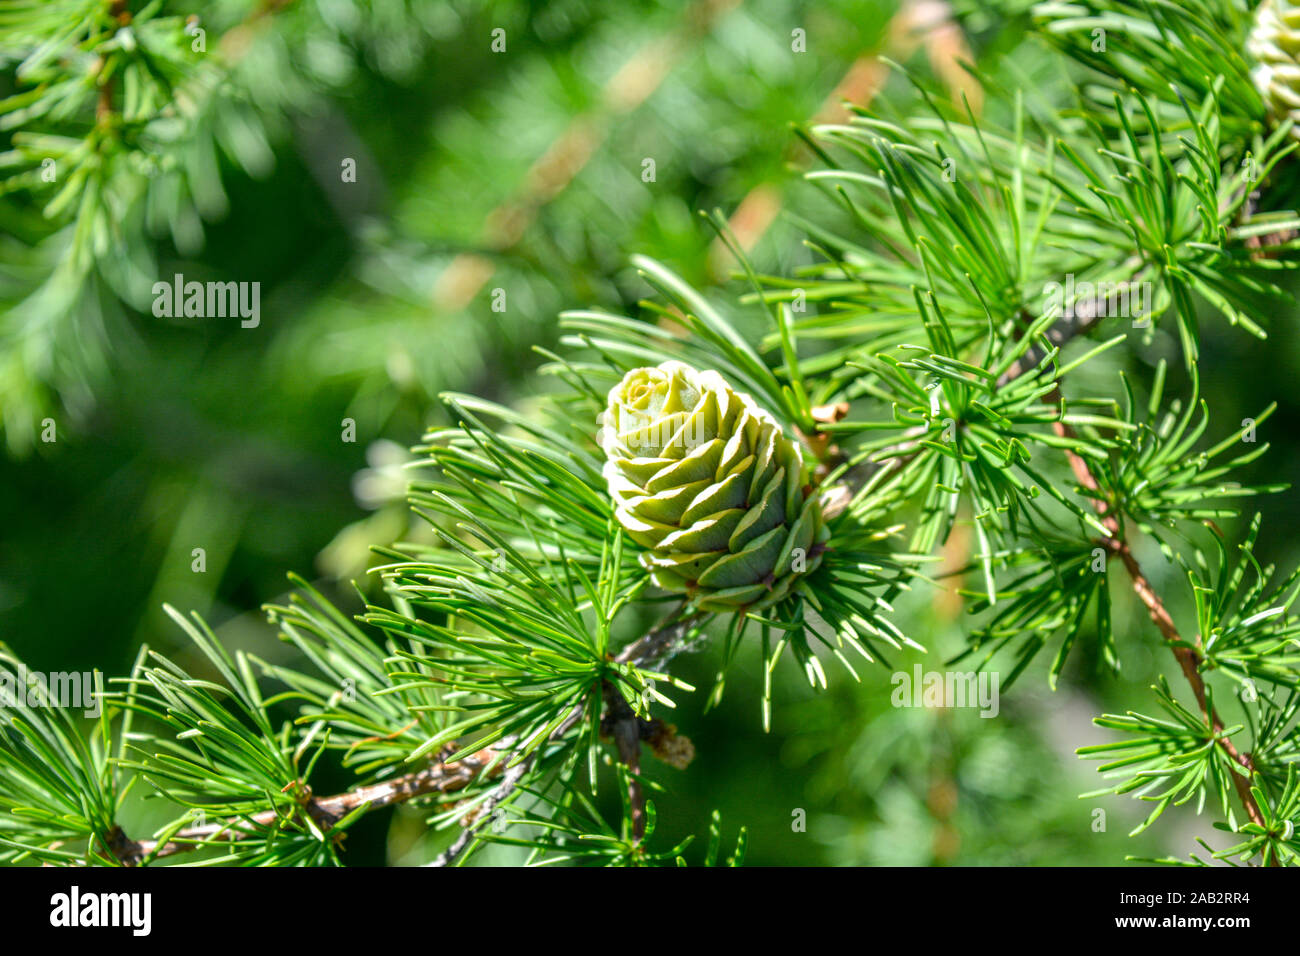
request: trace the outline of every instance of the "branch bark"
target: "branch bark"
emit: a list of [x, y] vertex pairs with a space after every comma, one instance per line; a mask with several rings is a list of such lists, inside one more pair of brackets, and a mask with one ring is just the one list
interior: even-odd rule
[[630, 771], [628, 782], [628, 795], [633, 839], [639, 843], [644, 837], [646, 825], [645, 795], [639, 781], [642, 731], [641, 722], [627, 702], [607, 683], [605, 687], [605, 697], [610, 733], [614, 741], [620, 760]]
[[[368, 804], [368, 812], [423, 796], [454, 793], [468, 786], [497, 756], [498, 751], [486, 749], [448, 764], [440, 758], [421, 770], [386, 781], [364, 786], [342, 794], [320, 798], [309, 796], [303, 803], [303, 809], [320, 829], [326, 833], [350, 812]], [[247, 820], [229, 821], [186, 828], [162, 843], [152, 840], [132, 841], [119, 832], [109, 841], [119, 860], [127, 865], [137, 865], [148, 859], [155, 859], [204, 848], [213, 844], [260, 837], [263, 832], [287, 819], [274, 809], [252, 815]]]

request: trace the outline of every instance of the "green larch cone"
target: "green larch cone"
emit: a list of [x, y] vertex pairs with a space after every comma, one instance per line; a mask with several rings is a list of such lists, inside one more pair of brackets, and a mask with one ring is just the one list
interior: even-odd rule
[[603, 471], [621, 525], [633, 540], [649, 549], [640, 558], [656, 585], [669, 591], [687, 594], [699, 610], [760, 609], [784, 598], [798, 578], [817, 568], [828, 535], [819, 502], [807, 486], [807, 473], [799, 446], [784, 434], [779, 424], [747, 395], [736, 391], [715, 371], [701, 371], [671, 360], [658, 366], [634, 369], [610, 392], [599, 439], [608, 457]]
[[1300, 3], [1295, 0], [1267, 0], [1257, 9], [1255, 23], [1247, 42], [1247, 47], [1257, 64], [1252, 73], [1255, 84], [1275, 117], [1283, 119], [1289, 116], [1297, 125], [1290, 130], [1293, 137], [1300, 138]]

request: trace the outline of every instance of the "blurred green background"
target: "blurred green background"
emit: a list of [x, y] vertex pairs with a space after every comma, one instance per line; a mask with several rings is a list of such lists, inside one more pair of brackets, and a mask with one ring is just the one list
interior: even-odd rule
[[[944, 86], [962, 83], [954, 60], [966, 48], [992, 71], [1008, 54], [1052, 96], [1063, 70], [1026, 37], [1014, 4], [906, 4], [888, 0], [496, 3], [318, 2], [193, 4], [214, 37], [254, 21], [258, 27], [230, 81], [245, 88], [242, 145], [212, 152], [206, 222], [177, 221], [149, 240], [159, 276], [261, 282], [261, 325], [245, 330], [234, 320], [167, 320], [127, 306], [103, 342], [73, 340], [102, 356], [71, 373], [74, 385], [35, 396], [23, 416], [56, 420], [58, 437], [0, 455], [0, 635], [33, 669], [126, 671], [143, 641], [201, 669], [160, 609], [163, 602], [204, 614], [227, 644], [283, 654], [257, 608], [285, 593], [285, 572], [299, 571], [351, 610], [361, 606], [348, 581], [367, 589], [368, 548], [411, 533], [401, 499], [403, 450], [442, 415], [435, 396], [448, 388], [514, 401], [529, 395], [536, 345], [554, 345], [558, 310], [592, 305], [628, 312], [646, 292], [626, 263], [634, 251], [662, 259], [698, 286], [742, 292], [696, 212], [720, 207], [764, 271], [784, 274], [808, 259], [796, 218], [817, 218], [820, 200], [799, 178], [812, 161], [791, 126], [834, 117], [841, 96], [905, 105], [913, 93], [875, 59], [885, 52]], [[742, 660], [719, 709], [702, 714], [703, 694], [687, 695], [674, 719], [699, 752], [686, 773], [655, 766], [663, 839], [705, 832], [711, 808], [721, 808], [726, 841], [748, 826], [750, 864], [1116, 864], [1127, 854], [1185, 856], [1204, 832], [1188, 814], [1135, 840], [1124, 834], [1145, 815], [1131, 800], [1077, 798], [1101, 780], [1072, 750], [1105, 739], [1089, 719], [1148, 700], [1145, 688], [1169, 664], [1139, 606], [1117, 597], [1125, 670], [1119, 679], [1102, 671], [1087, 641], [1057, 692], [1047, 690], [1041, 660], [991, 720], [969, 711], [893, 709], [888, 667], [867, 670], [860, 685], [838, 672], [828, 693], [811, 694], [793, 666], [780, 674], [772, 733], [760, 732], [758, 661]], [[1273, 315], [1267, 344], [1209, 322], [1203, 329], [1201, 379], [1216, 438], [1275, 399], [1282, 405], [1262, 437], [1275, 446], [1242, 480], [1296, 481], [1299, 353], [1292, 317]], [[30, 268], [51, 233], [36, 197], [20, 192], [0, 197], [6, 254], [0, 293], [10, 307], [41, 277]], [[360, 825], [348, 844], [353, 862], [418, 862], [419, 812], [403, 810]], [[933, 668], [962, 647], [960, 609], [926, 592], [908, 596], [903, 615]], [[1261, 554], [1287, 565], [1298, 557], [1291, 497], [1268, 499]], [[677, 659], [682, 678], [706, 687], [717, 664], [706, 651]], [[1151, 575], [1186, 608], [1178, 572], [1153, 558]], [[1161, 333], [1138, 360], [1176, 353]], [[17, 90], [12, 63], [0, 63], [0, 92]], [[477, 863], [510, 862], [511, 851], [493, 847]], [[206, 571], [192, 571], [193, 548], [205, 550]], [[495, 29], [505, 30], [505, 51], [492, 51]], [[340, 175], [347, 159], [356, 161], [355, 183]], [[889, 662], [909, 672], [918, 656]]]

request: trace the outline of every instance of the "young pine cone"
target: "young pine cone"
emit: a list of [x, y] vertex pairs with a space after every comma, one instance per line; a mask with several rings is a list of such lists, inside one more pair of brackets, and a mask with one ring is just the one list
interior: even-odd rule
[[1257, 64], [1251, 74], [1272, 115], [1280, 120], [1289, 117], [1297, 124], [1290, 130], [1293, 137], [1300, 138], [1300, 3], [1295, 0], [1266, 0], [1256, 11], [1255, 22], [1247, 41], [1247, 49]]
[[632, 369], [609, 394], [600, 440], [608, 458], [603, 472], [621, 525], [633, 540], [649, 549], [640, 559], [658, 587], [687, 595], [700, 610], [722, 611], [763, 608], [784, 598], [797, 579], [818, 567], [828, 534], [818, 500], [806, 486], [807, 474], [799, 446], [784, 434], [779, 424], [747, 395], [734, 391], [716, 371], [701, 372], [672, 360], [657, 367]]

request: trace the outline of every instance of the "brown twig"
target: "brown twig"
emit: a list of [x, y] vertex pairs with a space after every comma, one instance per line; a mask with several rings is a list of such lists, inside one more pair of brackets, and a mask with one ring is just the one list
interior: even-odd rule
[[[1202, 713], [1210, 724], [1217, 744], [1228, 758], [1246, 771], [1245, 775], [1235, 772], [1231, 774], [1238, 796], [1252, 822], [1264, 826], [1264, 819], [1251, 791], [1250, 775], [1255, 771], [1251, 755], [1239, 751], [1223, 733], [1225, 727], [1218, 715], [1211, 710], [1200, 668], [1202, 661], [1198, 640], [1195, 646], [1183, 641], [1169, 612], [1143, 571], [1124, 536], [1120, 516], [1104, 498], [1088, 463], [1072, 450], [1066, 449], [1067, 457], [1078, 484], [1093, 495], [1090, 499], [1108, 534], [1100, 543], [1124, 565], [1133, 589], [1173, 653]], [[1098, 298], [1075, 304], [1046, 333], [1049, 345], [1059, 347], [1093, 329], [1101, 319]], [[998, 382], [1003, 385], [1036, 365], [1046, 352], [1036, 343]], [[1141, 256], [1133, 256], [1126, 262], [1136, 281], [1147, 266]], [[1065, 421], [1056, 421], [1052, 428], [1059, 437], [1074, 438], [1073, 428]], [[1059, 386], [1052, 394], [1051, 400], [1060, 404]]]
[[[637, 776], [640, 771], [640, 745], [642, 740], [665, 736], [662, 722], [641, 720], [609, 683], [605, 682], [602, 689], [602, 700], [606, 713], [601, 725], [614, 740], [620, 759], [631, 772], [628, 788], [634, 841], [641, 841], [645, 831], [645, 797]], [[669, 617], [671, 623], [661, 625], [627, 646], [615, 657], [615, 661], [641, 668], [657, 668], [682, 646], [685, 639], [702, 615], [697, 614], [673, 621], [686, 609], [683, 602]], [[429, 865], [445, 866], [453, 862], [469, 843], [477, 826], [513, 791], [532, 762], [532, 757], [513, 768], [484, 804], [485, 814], [461, 833], [453, 844]], [[551, 735], [556, 740], [581, 719], [586, 710], [585, 704], [579, 706]]]
[[[676, 651], [681, 649], [686, 636], [691, 630], [705, 615], [695, 614], [672, 623], [661, 625], [625, 647], [615, 658], [615, 662], [630, 664], [639, 668], [649, 669], [660, 666]], [[685, 608], [684, 603], [671, 617], [676, 617]]]
[[532, 766], [534, 754], [507, 770], [501, 783], [492, 792], [479, 809], [479, 814], [475, 822], [465, 826], [450, 846], [428, 865], [432, 867], [444, 867], [455, 861], [469, 844], [479, 828], [492, 818], [498, 805], [506, 799], [515, 789], [522, 778]]
[[[1170, 614], [1137, 561], [1124, 537], [1120, 516], [1105, 499], [1088, 463], [1072, 449], [1066, 449], [1067, 458], [1078, 485], [1090, 493], [1090, 500], [1108, 534], [1099, 543], [1124, 565], [1133, 589], [1173, 653], [1202, 713], [1210, 723], [1218, 745], [1229, 758], [1246, 771], [1246, 775], [1233, 772], [1231, 776], [1239, 798], [1251, 820], [1263, 826], [1263, 817], [1251, 791], [1250, 775], [1255, 770], [1250, 754], [1240, 752], [1223, 733], [1225, 727], [1218, 715], [1210, 709], [1200, 668], [1202, 659], [1197, 647], [1183, 641]], [[1046, 333], [1050, 345], [1059, 347], [1094, 328], [1101, 319], [1096, 300], [1086, 300], [1062, 316]], [[999, 385], [1007, 383], [1038, 363], [1046, 352], [1037, 344], [999, 380]], [[1068, 423], [1059, 420], [1053, 423], [1053, 430], [1059, 437], [1072, 439], [1076, 435]], [[1143, 264], [1139, 257], [1129, 260], [1136, 279], [1141, 275]], [[1058, 386], [1047, 398], [1059, 406], [1062, 397]]]
[[[114, 113], [113, 109], [115, 86], [115, 79], [111, 75], [100, 83], [95, 112], [96, 123], [102, 127], [110, 125]], [[121, 27], [129, 26], [132, 18], [127, 0], [112, 0], [108, 13]], [[102, 54], [97, 61], [95, 71], [97, 76], [102, 73], [109, 63]]]
[[[606, 715], [601, 730], [614, 740], [621, 761], [629, 770], [628, 795], [631, 817], [633, 839], [639, 842], [644, 836], [646, 820], [644, 791], [637, 777], [640, 772], [641, 741], [653, 738], [662, 731], [661, 723], [640, 718], [611, 684], [606, 681], [603, 692]], [[660, 667], [675, 651], [680, 650], [687, 636], [703, 615], [695, 614], [660, 626], [623, 648], [614, 661], [648, 669]], [[683, 602], [670, 616], [670, 620], [684, 612], [686, 606]]]
[[[470, 785], [498, 754], [493, 750], [486, 749], [448, 764], [439, 758], [419, 771], [334, 796], [317, 798], [305, 793], [300, 807], [322, 831], [327, 832], [350, 812], [364, 806], [370, 811], [402, 803], [417, 797], [456, 792]], [[161, 844], [155, 840], [132, 841], [118, 830], [111, 842], [113, 851], [120, 861], [128, 865], [137, 865], [145, 860], [169, 856], [204, 848], [218, 842], [234, 842], [263, 835], [264, 831], [284, 823], [288, 818], [279, 810], [273, 809], [255, 814], [245, 819], [197, 826], [183, 829]], [[501, 772], [499, 762], [494, 771]]]

